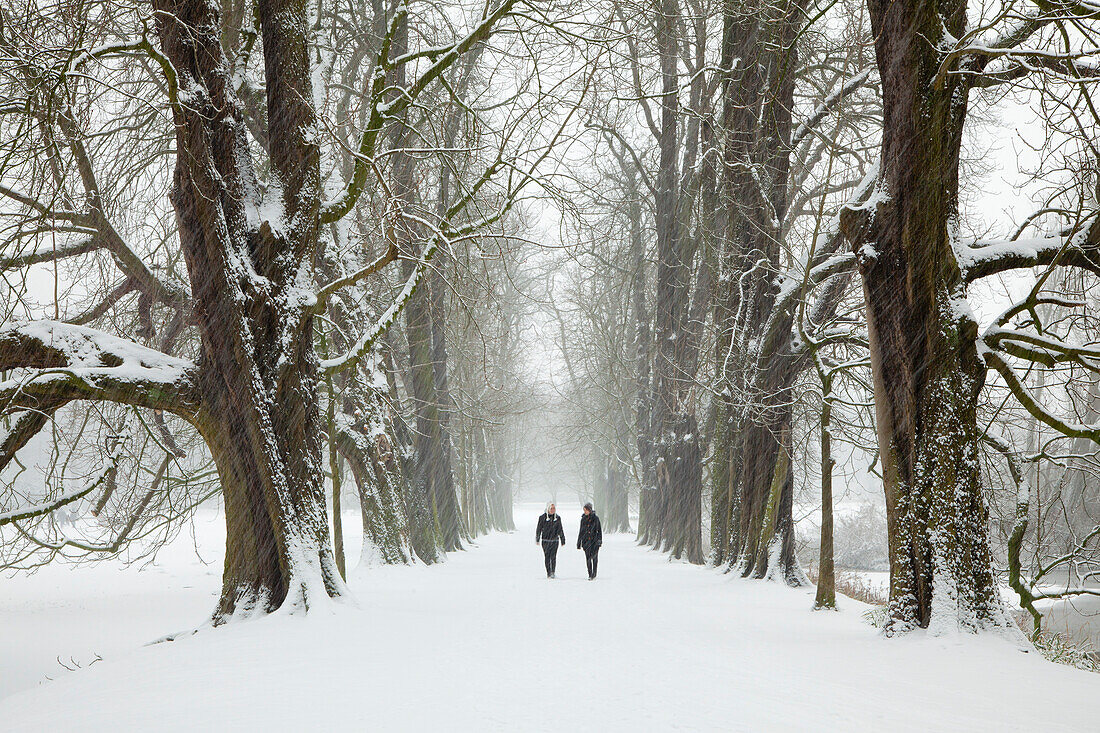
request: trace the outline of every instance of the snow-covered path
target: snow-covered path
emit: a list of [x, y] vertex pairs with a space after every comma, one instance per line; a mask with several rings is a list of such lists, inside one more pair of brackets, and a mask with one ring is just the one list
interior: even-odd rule
[[[727, 731], [1100, 731], [1100, 676], [1053, 665], [1000, 639], [963, 637], [886, 640], [861, 620], [859, 604], [844, 600], [842, 613], [811, 613], [812, 592], [726, 577], [712, 570], [674, 563], [622, 536], [607, 536], [596, 583], [585, 580], [583, 555], [574, 548], [578, 511], [564, 507], [568, 544], [559, 555], [559, 579], [547, 581], [533, 536], [536, 509], [518, 507], [518, 533], [490, 535], [438, 567], [378, 568], [352, 576], [359, 608], [313, 614], [307, 619], [277, 616], [191, 636], [178, 642], [120, 650], [95, 666], [0, 699], [0, 730], [33, 731], [73, 727], [83, 731], [268, 729], [273, 730], [610, 731], [716, 730]], [[3, 637], [33, 629], [33, 613], [23, 617], [0, 603]]]

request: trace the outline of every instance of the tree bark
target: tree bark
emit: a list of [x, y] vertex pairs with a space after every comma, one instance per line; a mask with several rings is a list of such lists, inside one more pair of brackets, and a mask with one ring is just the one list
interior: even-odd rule
[[323, 431], [318, 409], [318, 366], [312, 343], [312, 321], [293, 299], [276, 295], [296, 292], [300, 267], [310, 267], [316, 245], [320, 205], [319, 152], [310, 132], [316, 123], [310, 86], [305, 2], [262, 0], [258, 9], [263, 29], [272, 167], [281, 187], [281, 220], [250, 227], [258, 189], [238, 105], [220, 44], [217, 6], [191, 0], [155, 0], [156, 30], [180, 95], [173, 105], [178, 156], [170, 198], [176, 211], [182, 248], [191, 282], [202, 346], [199, 381], [204, 409], [196, 422], [211, 451], [221, 478], [226, 511], [227, 541], [222, 594], [214, 620], [219, 623], [238, 613], [271, 611], [284, 605], [305, 609], [324, 596], [339, 596], [344, 590], [329, 544], [320, 437]]
[[935, 82], [949, 37], [962, 38], [967, 30], [965, 0], [899, 3], [871, 0], [869, 4], [883, 94], [882, 186], [888, 195], [878, 203], [860, 259], [867, 310], [876, 410], [876, 428], [887, 502], [891, 580], [887, 634], [921, 627], [977, 629], [1007, 624], [992, 572], [979, 465], [976, 401], [984, 381], [985, 368], [976, 351], [977, 326], [966, 308], [959, 308], [966, 290], [952, 247], [958, 213], [959, 156], [967, 105], [966, 76], [952, 73]]

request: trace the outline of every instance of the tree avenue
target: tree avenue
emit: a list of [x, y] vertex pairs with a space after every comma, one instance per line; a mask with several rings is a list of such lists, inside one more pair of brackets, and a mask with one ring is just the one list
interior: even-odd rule
[[[0, 568], [26, 570], [58, 560], [155, 556], [207, 501], [225, 507], [226, 555], [215, 622], [340, 600], [353, 565], [436, 563], [489, 532], [515, 530], [514, 500], [594, 502], [606, 534], [636, 532], [637, 543], [686, 562], [798, 588], [817, 581], [816, 609], [836, 609], [841, 570], [890, 569], [882, 625], [888, 637], [916, 630], [1016, 633], [999, 587], [1012, 587], [1038, 641], [1044, 632], [1040, 602], [1100, 595], [1100, 495], [1095, 491], [1100, 437], [1100, 160], [1095, 97], [1098, 5], [1078, 0], [1002, 0], [995, 9], [958, 0], [659, 0], [590, 0], [567, 8], [524, 0], [378, 1], [348, 6], [315, 0], [169, 0], [36, 4], [0, 0], [0, 501]], [[999, 114], [1010, 115], [1030, 153], [1004, 172], [1034, 209], [1001, 211]], [[357, 563], [348, 551], [347, 508], [363, 531]]]

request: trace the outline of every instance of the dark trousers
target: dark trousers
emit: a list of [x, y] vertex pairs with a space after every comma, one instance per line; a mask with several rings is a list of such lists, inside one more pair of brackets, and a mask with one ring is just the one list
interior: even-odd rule
[[542, 547], [544, 552], [545, 566], [548, 577], [554, 576], [556, 569], [556, 560], [559, 544], [558, 540], [552, 541], [542, 541]]
[[599, 549], [597, 546], [592, 548], [585, 548], [586, 561], [589, 578], [595, 578], [597, 574], [598, 555]]

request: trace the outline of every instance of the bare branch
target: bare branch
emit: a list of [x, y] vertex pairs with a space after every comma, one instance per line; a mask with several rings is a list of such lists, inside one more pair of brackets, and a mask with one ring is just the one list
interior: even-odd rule
[[50, 513], [61, 507], [76, 501], [92, 492], [104, 484], [115, 469], [121, 456], [121, 443], [117, 441], [109, 456], [109, 464], [101, 471], [96, 479], [88, 485], [79, 489], [68, 492], [54, 499], [0, 513], [0, 526], [15, 522], [40, 516]]
[[366, 185], [379, 136], [384, 128], [384, 121], [402, 114], [430, 84], [441, 77], [445, 71], [475, 45], [488, 39], [496, 23], [508, 15], [520, 0], [505, 0], [493, 11], [485, 15], [475, 29], [464, 38], [447, 48], [421, 76], [406, 89], [399, 90], [399, 96], [387, 103], [382, 101], [385, 88], [385, 70], [392, 67], [394, 62], [388, 59], [393, 35], [408, 10], [407, 2], [403, 2], [395, 15], [380, 50], [371, 92], [372, 105], [369, 119], [357, 152], [352, 176], [344, 192], [334, 201], [322, 206], [321, 223], [328, 224], [337, 221], [351, 211]]

